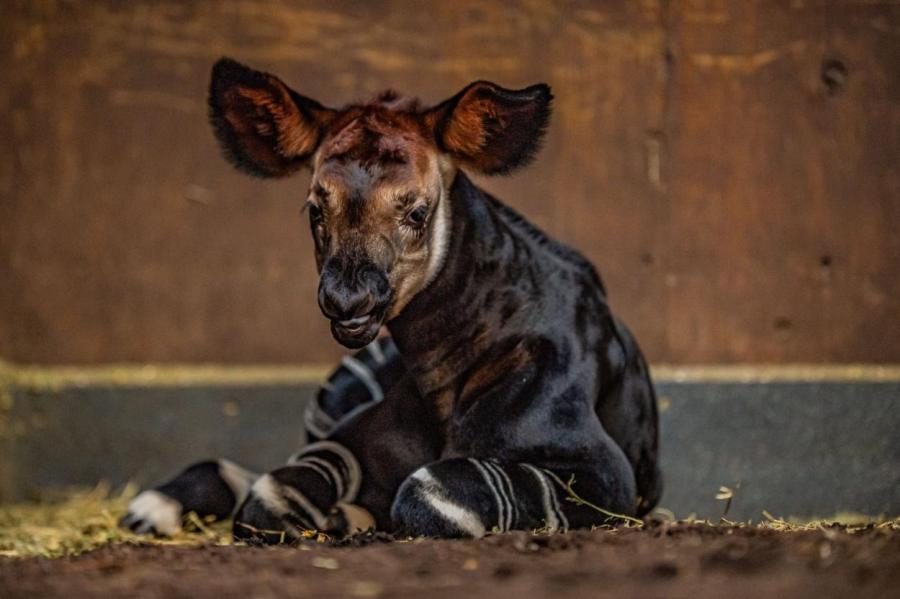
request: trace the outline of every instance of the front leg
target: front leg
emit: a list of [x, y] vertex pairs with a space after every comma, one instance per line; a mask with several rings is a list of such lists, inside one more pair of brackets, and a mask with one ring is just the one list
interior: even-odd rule
[[290, 459], [287, 465], [259, 477], [253, 485], [246, 500], [235, 515], [233, 530], [236, 539], [275, 543], [293, 540], [301, 537], [305, 531], [317, 531], [341, 535], [364, 531], [374, 526], [375, 522], [369, 511], [355, 504], [362, 480], [362, 474], [358, 460], [348, 448], [334, 441], [326, 440], [311, 444]]
[[391, 505], [401, 484], [414, 469], [437, 459], [442, 442], [439, 422], [429, 404], [420, 400], [414, 381], [408, 375], [389, 389], [382, 400], [343, 424], [327, 439], [307, 446], [284, 467], [264, 475], [254, 485], [235, 517], [234, 533], [237, 538], [277, 543], [297, 537], [308, 529], [340, 535], [375, 527], [381, 530], [391, 530]]
[[127, 514], [119, 521], [120, 525], [138, 534], [155, 534], [171, 536], [181, 530], [183, 516], [193, 511], [202, 518], [212, 517], [218, 520], [229, 518], [245, 498], [252, 484], [260, 476], [226, 459], [199, 462], [191, 465], [170, 481], [139, 493], [129, 504]]
[[[633, 474], [623, 468], [602, 472], [591, 466], [573, 464], [569, 467], [547, 468], [528, 463], [508, 463], [472, 458], [454, 458], [439, 461], [418, 469], [403, 483], [393, 504], [392, 515], [397, 532], [413, 536], [446, 537], [481, 537], [491, 531], [504, 532], [511, 530], [545, 530], [552, 532], [601, 524], [614, 520], [609, 514], [634, 515], [635, 506]], [[567, 485], [574, 475], [572, 489], [581, 497], [602, 508], [607, 514], [584, 504], [571, 501]]]

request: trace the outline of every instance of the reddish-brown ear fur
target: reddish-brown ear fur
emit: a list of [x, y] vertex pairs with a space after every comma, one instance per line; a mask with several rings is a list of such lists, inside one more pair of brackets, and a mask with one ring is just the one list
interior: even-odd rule
[[469, 85], [455, 96], [425, 113], [425, 122], [433, 131], [439, 147], [466, 166], [485, 174], [505, 174], [528, 163], [538, 150], [550, 117], [552, 96], [550, 89], [546, 84], [539, 84], [520, 90], [508, 90], [490, 82], [478, 81]]
[[302, 167], [314, 152], [321, 140], [325, 128], [334, 117], [335, 111], [326, 108], [317, 102], [296, 93], [275, 76], [251, 69], [231, 59], [222, 58], [213, 67], [209, 92], [210, 121], [227, 159], [238, 168], [253, 175], [264, 177], [278, 177], [287, 175]]

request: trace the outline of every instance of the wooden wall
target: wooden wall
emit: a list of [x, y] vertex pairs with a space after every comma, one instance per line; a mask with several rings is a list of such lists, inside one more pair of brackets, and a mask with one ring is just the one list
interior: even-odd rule
[[255, 181], [235, 173], [220, 159], [205, 119], [204, 93], [211, 63], [224, 54], [278, 74], [300, 91], [335, 106], [390, 86], [436, 102], [478, 77], [517, 87], [544, 80], [554, 87], [556, 107], [548, 142], [535, 165], [521, 175], [482, 182], [551, 233], [581, 249], [598, 265], [611, 291], [612, 306], [625, 318], [654, 362], [899, 362], [900, 345], [900, 6], [890, 2], [746, 2], [742, 0], [562, 2], [400, 1], [215, 2], [163, 0], [59, 2], [5, 1], [0, 8], [0, 358], [36, 363], [171, 362], [325, 362], [340, 354], [315, 304], [316, 281], [308, 233], [298, 213], [307, 175], [280, 182]]

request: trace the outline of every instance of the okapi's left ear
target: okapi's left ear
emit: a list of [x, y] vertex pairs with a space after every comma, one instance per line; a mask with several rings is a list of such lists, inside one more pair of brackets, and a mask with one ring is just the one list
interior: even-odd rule
[[508, 90], [490, 82], [479, 81], [469, 85], [455, 96], [426, 112], [424, 116], [426, 124], [432, 127], [439, 147], [465, 165], [484, 174], [506, 174], [528, 163], [537, 151], [549, 120], [552, 97], [549, 85], [537, 84], [521, 90]]
[[325, 128], [333, 118], [336, 112], [309, 98], [296, 93], [275, 76], [249, 68], [231, 59], [222, 58], [213, 67], [209, 91], [210, 121], [227, 159], [236, 167], [250, 174], [262, 177], [280, 177], [290, 174], [302, 167], [314, 153], [320, 142]]

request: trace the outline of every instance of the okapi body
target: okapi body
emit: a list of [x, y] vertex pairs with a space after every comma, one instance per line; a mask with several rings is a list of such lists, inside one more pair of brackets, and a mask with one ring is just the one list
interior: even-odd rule
[[[362, 350], [344, 360], [307, 412], [306, 425], [311, 442], [281, 468], [259, 476], [225, 460], [195, 464], [171, 481], [136, 497], [122, 523], [140, 532], [171, 533], [187, 511], [224, 518], [233, 516], [235, 537], [271, 541], [296, 537], [309, 528], [341, 535], [371, 527], [410, 535], [479, 537], [492, 530], [531, 529], [560, 530], [606, 523], [610, 516], [583, 502], [567, 501], [572, 492], [609, 513], [641, 517], [656, 505], [661, 493], [656, 400], [647, 367], [634, 338], [608, 308], [605, 290], [593, 266], [577, 252], [553, 240], [501, 202], [477, 187], [463, 172], [508, 173], [532, 158], [549, 118], [551, 95], [545, 84], [515, 91], [479, 81], [432, 109], [388, 92], [371, 102], [333, 111], [291, 90], [278, 79], [223, 58], [214, 68], [210, 90], [211, 121], [228, 158], [239, 168], [259, 176], [284, 176], [308, 164], [313, 173], [307, 202], [320, 277], [319, 303], [339, 343]], [[391, 337], [375, 338], [384, 325]]]

